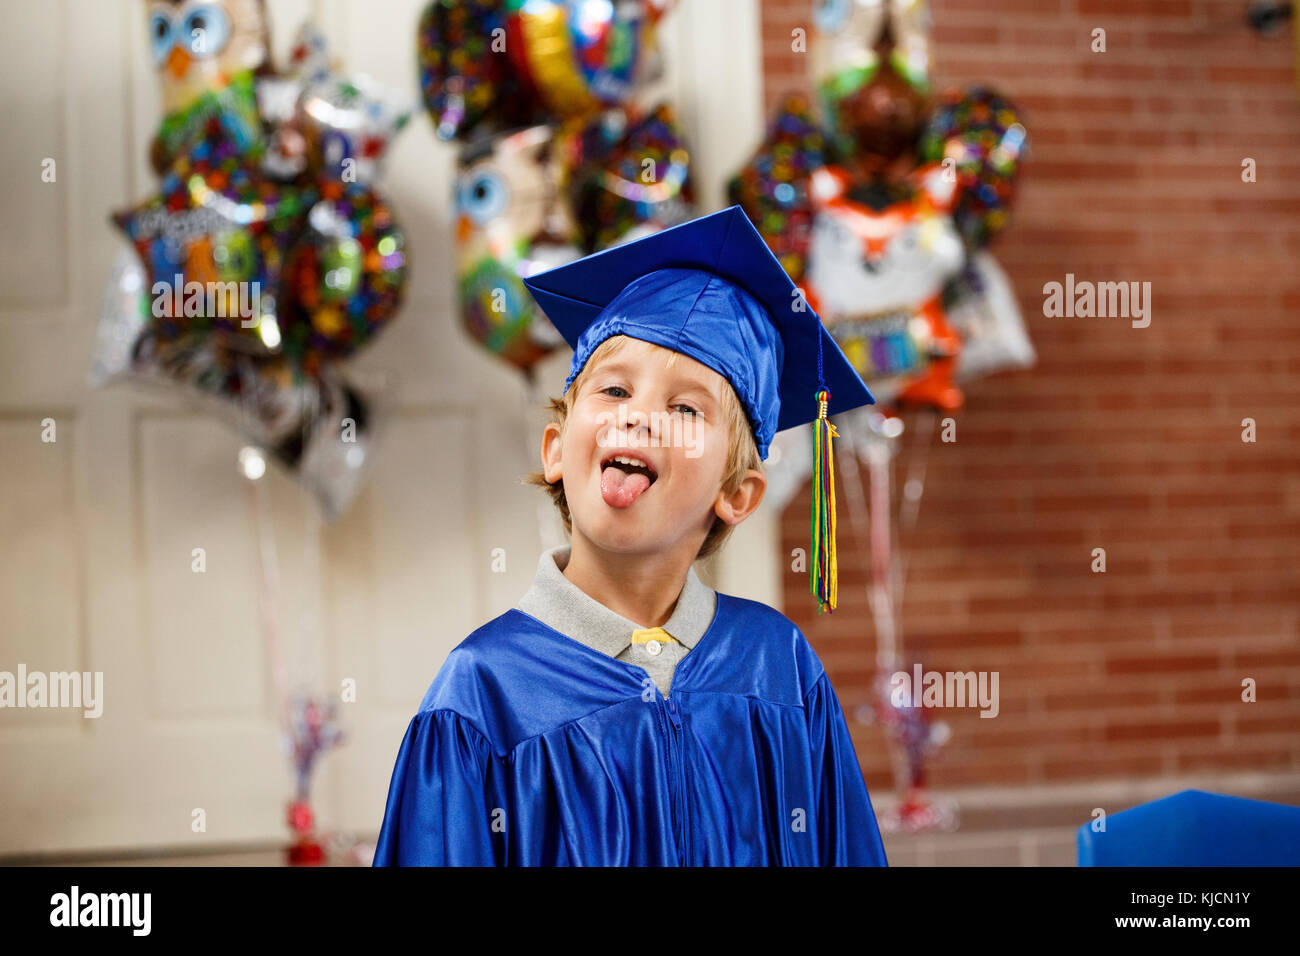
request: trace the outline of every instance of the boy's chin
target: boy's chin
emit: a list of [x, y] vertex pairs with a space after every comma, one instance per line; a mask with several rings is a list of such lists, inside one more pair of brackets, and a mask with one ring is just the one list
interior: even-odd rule
[[671, 526], [659, 520], [650, 520], [648, 513], [636, 511], [636, 504], [627, 509], [614, 509], [598, 501], [594, 514], [574, 516], [575, 526], [592, 545], [602, 550], [619, 553], [651, 552], [662, 550], [666, 545], [664, 529]]
[[659, 535], [648, 529], [639, 527], [639, 522], [626, 520], [625, 516], [617, 515], [612, 519], [594, 523], [594, 527], [585, 528], [583, 534], [593, 546], [601, 550], [617, 553], [625, 553], [654, 552], [662, 549], [663, 543]]

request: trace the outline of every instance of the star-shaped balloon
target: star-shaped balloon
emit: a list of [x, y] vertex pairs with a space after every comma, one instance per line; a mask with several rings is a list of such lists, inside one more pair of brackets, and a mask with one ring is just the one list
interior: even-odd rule
[[211, 121], [203, 137], [178, 158], [162, 182], [159, 194], [113, 219], [136, 248], [147, 274], [152, 329], [163, 342], [194, 334], [213, 334], [257, 352], [277, 353], [281, 338], [277, 314], [281, 273], [290, 248], [304, 229], [307, 214], [316, 197], [312, 191], [275, 182], [262, 174], [259, 154], [228, 136], [222, 123]]

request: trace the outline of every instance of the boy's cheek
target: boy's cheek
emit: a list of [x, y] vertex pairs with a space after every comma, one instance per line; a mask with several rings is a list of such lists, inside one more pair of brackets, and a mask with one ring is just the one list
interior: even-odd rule
[[588, 461], [590, 455], [583, 455], [575, 448], [566, 450], [563, 462], [563, 476], [568, 483], [575, 486], [583, 481], [589, 468]]
[[687, 419], [682, 428], [682, 446], [686, 458], [695, 459], [703, 456], [703, 448], [704, 428]]
[[582, 445], [587, 452], [610, 443], [609, 438], [611, 431], [611, 413], [604, 411], [593, 411], [588, 414], [584, 414], [575, 421], [575, 445]]
[[693, 461], [709, 458], [718, 458], [725, 459], [729, 446], [729, 435], [726, 430], [706, 423], [690, 424], [684, 422], [680, 436], [680, 442], [683, 458]]

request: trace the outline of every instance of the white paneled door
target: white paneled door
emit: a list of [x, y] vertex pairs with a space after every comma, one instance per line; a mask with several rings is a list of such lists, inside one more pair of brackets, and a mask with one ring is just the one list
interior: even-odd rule
[[[283, 838], [292, 780], [275, 721], [266, 621], [275, 620], [288, 669], [330, 695], [354, 681], [357, 701], [339, 705], [347, 741], [321, 764], [312, 795], [322, 827], [364, 834], [376, 832], [398, 744], [413, 712], [446, 653], [475, 627], [511, 606], [528, 586], [543, 539], [536, 491], [517, 482], [533, 466], [541, 413], [523, 414], [521, 383], [510, 370], [484, 356], [460, 331], [455, 318], [449, 199], [454, 157], [420, 113], [394, 144], [381, 185], [407, 234], [412, 272], [403, 314], [357, 362], [360, 373], [387, 383], [377, 401], [382, 441], [366, 488], [344, 519], [324, 526], [301, 488], [275, 469], [254, 485], [235, 469], [239, 442], [225, 424], [169, 395], [121, 385], [97, 392], [86, 385], [101, 297], [112, 260], [124, 246], [108, 215], [149, 196], [158, 184], [145, 158], [160, 112], [145, 30], [146, 0], [45, 0], [5, 4], [9, 19], [0, 37], [4, 135], [0, 139], [0, 403], [0, 672], [102, 672], [102, 715], [91, 719], [70, 708], [0, 708], [0, 855], [158, 847], [187, 850]], [[757, 0], [680, 0], [662, 35], [669, 72], [661, 89], [677, 103], [693, 145], [703, 213], [723, 206], [723, 184], [762, 135]], [[314, 16], [344, 63], [416, 96], [414, 30], [424, 0], [269, 0], [275, 44], [282, 58], [299, 21]], [[749, 554], [714, 569], [723, 590], [772, 598], [771, 566]], [[559, 394], [568, 358], [559, 355], [543, 370], [543, 393]], [[771, 524], [748, 531], [757, 540], [770, 538]]]

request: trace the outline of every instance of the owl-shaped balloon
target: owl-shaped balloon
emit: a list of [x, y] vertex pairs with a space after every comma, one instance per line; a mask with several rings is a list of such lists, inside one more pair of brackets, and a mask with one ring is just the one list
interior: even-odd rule
[[268, 60], [267, 23], [263, 0], [152, 0], [148, 8], [148, 24], [152, 59], [160, 79], [164, 114], [171, 114], [191, 106], [204, 94], [223, 90], [236, 74], [260, 69]]
[[811, 192], [816, 214], [810, 243], [806, 278], [812, 303], [851, 362], [881, 402], [901, 398], [953, 410], [962, 404], [961, 392], [951, 385], [951, 367], [960, 343], [943, 316], [942, 290], [962, 268], [966, 252], [950, 214], [957, 187], [940, 164], [929, 164], [900, 184], [874, 180], [856, 183], [839, 167], [824, 167], [813, 174]]
[[487, 349], [525, 371], [563, 341], [536, 306], [522, 281], [524, 277], [578, 258], [577, 231], [558, 188], [560, 176], [551, 126], [534, 126], [501, 136], [485, 137], [464, 147], [455, 188], [456, 243], [462, 320], [470, 335]]
[[923, 168], [908, 183], [894, 186], [874, 181], [856, 185], [838, 167], [823, 167], [812, 175], [812, 197], [818, 213], [813, 225], [808, 276], [828, 321], [858, 317], [913, 306], [939, 295], [945, 283], [959, 271], [964, 261], [964, 246], [948, 212], [955, 197], [956, 181], [945, 181], [944, 170], [938, 163]]
[[563, 341], [523, 285], [523, 278], [605, 248], [645, 236], [689, 219], [694, 196], [688, 150], [671, 108], [664, 104], [644, 113], [613, 109], [557, 127], [543, 124], [497, 135], [481, 135], [463, 146], [455, 196], [457, 258], [462, 320], [470, 335], [489, 351], [525, 371]]

